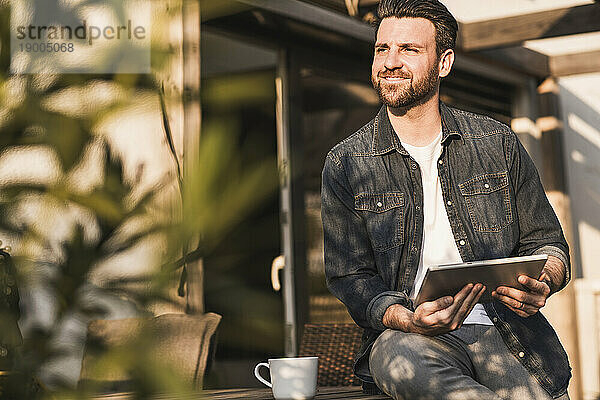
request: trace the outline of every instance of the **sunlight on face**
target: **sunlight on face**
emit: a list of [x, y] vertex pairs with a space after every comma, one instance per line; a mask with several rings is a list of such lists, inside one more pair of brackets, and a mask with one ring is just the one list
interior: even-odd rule
[[435, 27], [429, 20], [422, 18], [398, 18], [393, 17], [384, 19], [381, 23], [378, 31], [372, 67], [372, 82], [383, 103], [392, 108], [406, 107], [428, 98], [437, 91], [439, 80], [439, 69], [438, 56], [436, 50]]

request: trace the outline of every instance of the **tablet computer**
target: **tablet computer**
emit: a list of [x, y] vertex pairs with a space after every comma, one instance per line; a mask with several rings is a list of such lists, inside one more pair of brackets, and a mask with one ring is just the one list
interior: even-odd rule
[[454, 296], [467, 284], [483, 283], [487, 288], [478, 302], [484, 303], [492, 300], [491, 292], [501, 285], [519, 289], [524, 287], [517, 280], [519, 275], [525, 275], [537, 279], [541, 274], [542, 269], [548, 257], [547, 255], [533, 255], [527, 256], [506, 258], [462, 263], [431, 266], [427, 271], [414, 303], [415, 307], [424, 302], [431, 301], [446, 296]]

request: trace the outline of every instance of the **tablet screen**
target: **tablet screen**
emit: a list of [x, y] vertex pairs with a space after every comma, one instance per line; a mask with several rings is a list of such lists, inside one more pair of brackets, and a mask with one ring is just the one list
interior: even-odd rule
[[421, 287], [414, 303], [416, 307], [424, 302], [431, 301], [446, 296], [455, 296], [465, 285], [470, 284], [482, 283], [487, 287], [480, 300], [481, 303], [492, 301], [491, 292], [500, 286], [507, 286], [519, 289], [524, 288], [517, 280], [519, 275], [525, 275], [537, 279], [540, 275], [543, 267], [547, 259], [547, 255], [535, 255], [531, 256], [516, 257], [433, 266], [428, 269]]

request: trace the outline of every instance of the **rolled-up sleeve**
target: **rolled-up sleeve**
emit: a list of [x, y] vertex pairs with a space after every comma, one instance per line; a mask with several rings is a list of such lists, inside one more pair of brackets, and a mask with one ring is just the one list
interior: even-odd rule
[[568, 245], [566, 241], [559, 221], [552, 207], [549, 202], [542, 185], [536, 167], [516, 135], [512, 133], [508, 154], [510, 158], [511, 176], [515, 190], [519, 227], [519, 242], [518, 255], [545, 254], [555, 256], [562, 261], [565, 267], [565, 277], [558, 290], [564, 288], [571, 278], [571, 270]]

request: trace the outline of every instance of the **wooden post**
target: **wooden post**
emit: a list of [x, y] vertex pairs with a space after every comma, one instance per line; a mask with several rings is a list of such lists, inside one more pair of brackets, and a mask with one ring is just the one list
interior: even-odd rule
[[[182, 166], [182, 173], [184, 177], [194, 169], [198, 159], [201, 124], [200, 85], [201, 74], [200, 53], [200, 33], [201, 29], [200, 4], [198, 0], [163, 0], [158, 2], [154, 11], [157, 15], [157, 19], [163, 21], [162, 26], [158, 27], [154, 40], [161, 41], [161, 45], [171, 50], [166, 65], [159, 71], [155, 71], [157, 79], [161, 82], [164, 92], [167, 116], [172, 134], [177, 160]], [[203, 264], [201, 259], [186, 264], [185, 304], [181, 304], [181, 308], [191, 314], [204, 312], [203, 277]], [[182, 311], [163, 304], [155, 313], [176, 312]], [[173, 205], [174, 213], [179, 213], [178, 218], [181, 218], [182, 205]], [[195, 249], [197, 245], [193, 240], [183, 251]], [[178, 300], [177, 288], [175, 285], [170, 298]]]
[[[559, 100], [558, 96], [559, 88], [555, 78], [547, 78], [537, 89], [539, 96], [539, 116], [537, 120], [537, 125], [541, 132], [542, 168], [541, 174], [546, 193], [559, 219], [568, 242], [573, 244], [573, 232], [571, 223], [570, 202], [566, 189], [565, 166], [563, 155], [562, 124], [560, 116]], [[573, 370], [573, 376], [569, 388], [569, 394], [572, 400], [581, 398], [581, 386], [577, 323], [577, 311], [575, 299], [574, 280], [575, 276], [572, 276], [572, 282], [564, 289], [551, 297], [543, 311], [557, 332], [568, 354]], [[572, 274], [577, 269], [572, 265]], [[572, 256], [571, 260], [572, 264], [574, 260]]]
[[[184, 0], [183, 5], [183, 103], [184, 109], [183, 126], [183, 146], [184, 150], [183, 159], [183, 170], [184, 175], [195, 168], [198, 158], [201, 124], [200, 86], [201, 79], [200, 46], [201, 29], [200, 4], [199, 0]], [[187, 271], [187, 288], [186, 293], [187, 311], [192, 314], [204, 312], [203, 271], [203, 263], [201, 258], [200, 260], [188, 263], [186, 267]], [[195, 248], [195, 243], [189, 243], [190, 250]]]
[[294, 352], [297, 356], [298, 347], [302, 336], [304, 324], [308, 322], [309, 304], [306, 258], [304, 184], [303, 179], [304, 173], [302, 120], [303, 116], [302, 106], [303, 102], [302, 97], [301, 67], [302, 59], [296, 47], [287, 50], [285, 61], [287, 67], [288, 89], [287, 95], [289, 104], [288, 129], [289, 174], [290, 206], [288, 218], [290, 219], [292, 231], [293, 279], [294, 292], [293, 296], [294, 306], [294, 316], [295, 330], [291, 333], [295, 338], [295, 347]]
[[[184, 145], [183, 122], [184, 118], [183, 99], [183, 43], [182, 38], [183, 30], [182, 7], [182, 0], [162, 0], [153, 2], [152, 6], [153, 18], [157, 23], [153, 24], [152, 35], [153, 50], [155, 48], [162, 52], [168, 53], [164, 62], [153, 63], [152, 69], [161, 91], [164, 102], [165, 117], [168, 122], [174, 149], [174, 159], [169, 159], [169, 163], [178, 162], [178, 166], [170, 165], [173, 171], [180, 168], [183, 159]], [[179, 296], [176, 282], [169, 287], [168, 296], [169, 302], [159, 301], [149, 307], [156, 316], [167, 313], [183, 313], [187, 307], [185, 298]], [[173, 220], [180, 219], [182, 209], [177, 192], [172, 196], [167, 196], [166, 204], [161, 204], [164, 208], [171, 210]], [[172, 187], [168, 190], [179, 191], [177, 177], [173, 176]], [[157, 113], [163, 112], [161, 99], [157, 99]], [[167, 127], [163, 127], [163, 134], [166, 134]], [[165, 143], [165, 151], [171, 150]]]

